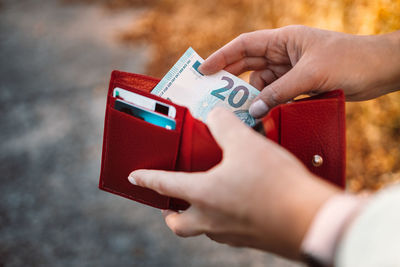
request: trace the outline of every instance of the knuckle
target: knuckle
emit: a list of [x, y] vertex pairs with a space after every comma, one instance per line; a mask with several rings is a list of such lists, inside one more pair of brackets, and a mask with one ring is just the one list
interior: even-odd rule
[[195, 188], [191, 191], [190, 198], [191, 203], [196, 205], [197, 207], [202, 208], [206, 206], [207, 204], [207, 198], [209, 190], [206, 189], [210, 186], [206, 185], [204, 185], [202, 184], [204, 183], [200, 184]]
[[198, 189], [195, 189], [191, 191], [189, 198], [191, 203], [196, 205], [199, 206], [204, 204], [204, 195], [202, 191]]
[[273, 106], [276, 106], [283, 102], [285, 102], [284, 101], [281, 90], [280, 90], [278, 86], [271, 86], [269, 89], [269, 97], [266, 99], [269, 104]]
[[301, 32], [308, 28], [307, 26], [302, 25], [298, 25], [294, 24], [296, 25], [289, 25], [281, 28], [284, 30], [290, 32]]
[[320, 67], [316, 67], [315, 64], [309, 64], [306, 72], [304, 72], [305, 77], [304, 78], [312, 84], [313, 84], [318, 81], [322, 80], [323, 77], [322, 76], [323, 72]]
[[183, 230], [185, 229], [180, 228], [177, 226], [176, 226], [171, 229], [175, 235], [182, 237], [187, 237], [188, 235], [186, 231]]
[[188, 235], [188, 231], [185, 229], [183, 224], [180, 219], [174, 216], [173, 218], [166, 218], [166, 222], [171, 231], [176, 235], [183, 237], [189, 236]]
[[249, 33], [245, 32], [246, 33], [242, 33], [238, 36], [238, 40], [242, 41], [245, 40], [246, 40], [247, 36], [248, 38]]
[[235, 241], [231, 241], [233, 242], [229, 242], [228, 245], [232, 247], [239, 248], [243, 247], [245, 245], [241, 242]]
[[250, 34], [251, 33], [243, 33], [238, 36], [238, 42], [240, 43], [242, 50], [241, 48], [242, 56], [243, 57], [247, 57], [248, 55], [247, 56], [247, 51], [246, 46], [247, 48], [247, 42], [249, 38]]
[[213, 205], [211, 204], [214, 202], [214, 198], [216, 198], [210, 193], [215, 191], [215, 184], [213, 181], [216, 179], [210, 179], [210, 177], [214, 177], [210, 170], [200, 178], [203, 180], [191, 191], [190, 198], [191, 203], [195, 205], [200, 209], [208, 208]]
[[251, 60], [247, 57], [245, 57], [242, 62], [241, 70], [244, 71], [248, 71], [250, 68], [250, 64], [249, 60]]
[[176, 225], [176, 224], [172, 226], [170, 226], [171, 231], [176, 235], [180, 236], [184, 236], [185, 233], [184, 233], [183, 229], [178, 226], [180, 225]]
[[259, 86], [261, 78], [260, 73], [259, 71], [254, 71], [250, 73], [249, 81], [251, 85], [252, 85], [258, 89], [259, 90], [260, 90]]
[[166, 191], [166, 186], [165, 184], [160, 181], [162, 180], [157, 179], [153, 179], [150, 183], [151, 186], [149, 187], [151, 188], [159, 193], [163, 195], [165, 195]]
[[249, 80], [251, 81], [259, 78], [260, 76], [260, 72], [258, 71], [252, 71], [250, 74]]

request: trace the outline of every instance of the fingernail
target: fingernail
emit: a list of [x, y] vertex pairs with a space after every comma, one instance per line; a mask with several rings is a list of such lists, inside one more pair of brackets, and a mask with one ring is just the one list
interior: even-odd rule
[[261, 117], [267, 113], [269, 109], [267, 105], [260, 99], [258, 100], [252, 104], [251, 105], [249, 109], [249, 112], [252, 117], [257, 118]]
[[209, 64], [208, 65], [203, 62], [198, 68], [198, 71], [204, 75], [210, 75], [216, 72], [215, 67]]
[[134, 185], [137, 185], [135, 178], [130, 174], [128, 177], [129, 182]]
[[202, 74], [205, 75], [207, 75], [207, 71], [206, 73], [203, 68], [204, 68], [202, 63], [198, 68], [197, 70]]

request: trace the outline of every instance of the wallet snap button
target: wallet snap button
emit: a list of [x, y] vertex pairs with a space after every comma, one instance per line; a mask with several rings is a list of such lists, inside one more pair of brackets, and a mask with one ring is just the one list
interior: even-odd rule
[[318, 167], [322, 165], [323, 163], [323, 158], [319, 155], [314, 155], [312, 159], [312, 162], [313, 166]]

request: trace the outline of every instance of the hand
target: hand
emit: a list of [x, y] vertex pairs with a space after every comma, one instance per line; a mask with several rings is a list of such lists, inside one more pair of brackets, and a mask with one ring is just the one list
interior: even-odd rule
[[302, 26], [289, 26], [284, 28], [257, 31], [241, 35], [214, 53], [199, 67], [199, 71], [207, 75], [224, 69], [237, 76], [246, 71], [253, 70], [250, 76], [250, 82], [253, 86], [262, 91], [256, 99], [250, 109], [250, 114], [257, 118], [266, 114], [270, 108], [288, 101], [301, 94], [316, 94], [336, 89], [344, 89], [347, 100], [356, 101], [370, 99], [400, 89], [400, 31], [391, 34], [370, 36], [359, 36], [323, 30]]
[[336, 188], [311, 174], [294, 156], [273, 142], [263, 137], [246, 126], [228, 111], [219, 108], [212, 111], [207, 121], [211, 132], [223, 151], [223, 159], [220, 164], [205, 172], [188, 173], [153, 170], [138, 170], [131, 173], [129, 179], [132, 183], [155, 190], [160, 194], [184, 199], [192, 204], [189, 209], [180, 213], [172, 211], [164, 211], [166, 224], [178, 235], [184, 237], [205, 234], [213, 240], [235, 246], [246, 246], [277, 253], [287, 257], [298, 258], [300, 243], [314, 215], [322, 203], [340, 191]]

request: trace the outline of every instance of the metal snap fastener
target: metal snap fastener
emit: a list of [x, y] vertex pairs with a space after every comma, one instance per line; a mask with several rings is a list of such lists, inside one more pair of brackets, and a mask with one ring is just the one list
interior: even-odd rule
[[313, 166], [318, 167], [322, 165], [323, 163], [323, 158], [319, 155], [314, 155], [312, 159], [312, 162]]

